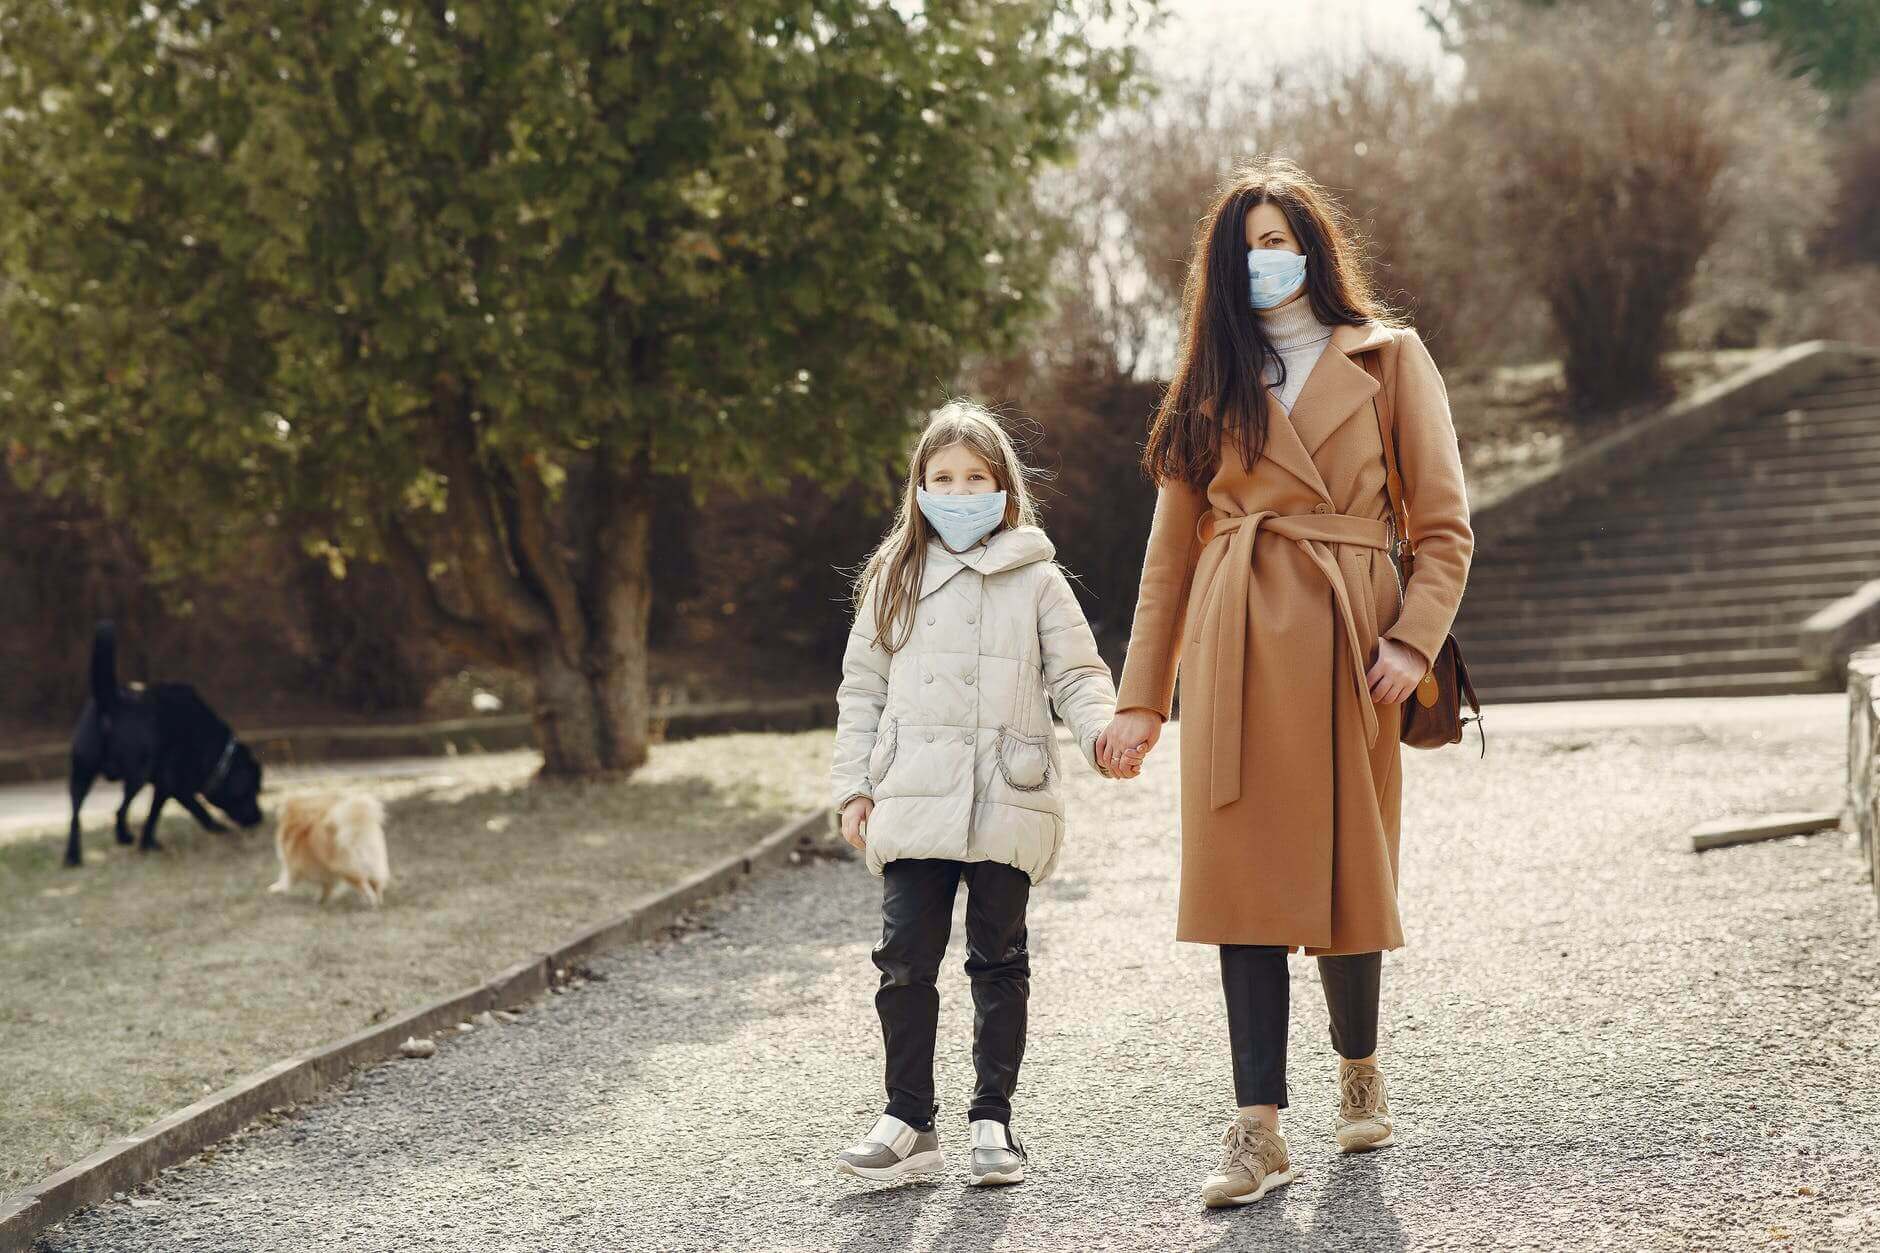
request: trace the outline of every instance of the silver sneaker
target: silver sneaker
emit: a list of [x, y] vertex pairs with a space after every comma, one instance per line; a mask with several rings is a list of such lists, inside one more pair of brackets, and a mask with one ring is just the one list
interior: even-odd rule
[[895, 1181], [937, 1172], [944, 1169], [945, 1161], [936, 1130], [918, 1131], [898, 1118], [883, 1114], [861, 1140], [838, 1154], [834, 1162], [839, 1172], [874, 1181]]
[[1020, 1183], [1024, 1180], [1027, 1154], [1022, 1142], [1012, 1135], [1007, 1125], [993, 1119], [980, 1119], [970, 1123], [972, 1142], [969, 1169], [969, 1182], [973, 1185], [999, 1185]]

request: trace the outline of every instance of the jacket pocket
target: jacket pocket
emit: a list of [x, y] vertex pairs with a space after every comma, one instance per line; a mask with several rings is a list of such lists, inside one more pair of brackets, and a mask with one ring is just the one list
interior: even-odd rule
[[878, 792], [892, 765], [898, 750], [898, 721], [891, 716], [884, 714], [868, 764], [868, 781], [871, 792]]
[[1052, 763], [1051, 734], [1025, 735], [1007, 726], [1001, 726], [994, 746], [996, 762], [1002, 778], [1008, 787], [1021, 792], [1036, 792], [1044, 789], [1050, 781]]

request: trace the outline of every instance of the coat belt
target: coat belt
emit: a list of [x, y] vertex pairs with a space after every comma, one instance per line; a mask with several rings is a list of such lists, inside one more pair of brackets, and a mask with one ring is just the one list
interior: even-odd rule
[[1229, 546], [1202, 608], [1199, 645], [1213, 663], [1213, 715], [1209, 803], [1214, 810], [1239, 800], [1241, 790], [1244, 684], [1253, 545], [1262, 531], [1295, 542], [1329, 582], [1347, 635], [1350, 675], [1365, 724], [1368, 745], [1375, 746], [1379, 723], [1369, 690], [1366, 661], [1352, 609], [1351, 593], [1340, 566], [1325, 545], [1342, 544], [1389, 550], [1389, 529], [1385, 520], [1330, 512], [1281, 514], [1271, 509], [1238, 516], [1211, 509], [1197, 522], [1197, 537], [1204, 546], [1224, 539]]

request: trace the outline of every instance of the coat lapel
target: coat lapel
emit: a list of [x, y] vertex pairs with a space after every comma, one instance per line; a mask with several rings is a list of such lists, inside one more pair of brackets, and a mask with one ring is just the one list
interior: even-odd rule
[[1308, 454], [1315, 455], [1330, 435], [1358, 410], [1365, 407], [1378, 390], [1378, 384], [1362, 366], [1350, 358], [1356, 353], [1380, 347], [1390, 339], [1388, 330], [1373, 323], [1361, 326], [1341, 325], [1335, 328], [1330, 342], [1315, 364], [1296, 399], [1289, 418], [1298, 439]]
[[1268, 421], [1263, 456], [1289, 472], [1307, 486], [1323, 501], [1329, 502], [1329, 493], [1307, 448], [1280, 402], [1268, 388]]

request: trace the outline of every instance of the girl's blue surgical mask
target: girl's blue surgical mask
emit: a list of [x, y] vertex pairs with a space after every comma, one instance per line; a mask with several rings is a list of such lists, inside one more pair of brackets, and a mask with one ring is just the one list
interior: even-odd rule
[[1252, 306], [1256, 309], [1270, 309], [1282, 304], [1300, 290], [1305, 281], [1306, 255], [1283, 249], [1256, 249], [1249, 249], [1248, 256]]
[[932, 494], [924, 488], [917, 488], [917, 500], [920, 511], [945, 545], [954, 552], [963, 552], [980, 542], [1002, 522], [1006, 509], [1007, 493], [1002, 491], [960, 494]]

